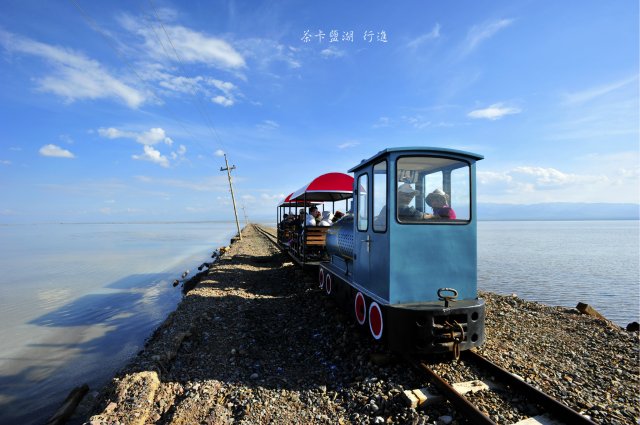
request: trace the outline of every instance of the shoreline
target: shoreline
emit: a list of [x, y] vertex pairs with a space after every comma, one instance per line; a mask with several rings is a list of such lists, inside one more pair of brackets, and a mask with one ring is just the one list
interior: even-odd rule
[[[335, 423], [404, 422], [421, 421], [432, 424], [440, 416], [452, 415], [453, 423], [461, 419], [446, 404], [416, 411], [405, 406], [399, 395], [403, 389], [418, 388], [424, 383], [407, 372], [400, 361], [357, 330], [351, 320], [316, 288], [315, 279], [305, 275], [249, 226], [243, 229], [244, 240], [235, 243], [209, 270], [147, 341], [143, 350], [95, 396], [84, 399], [70, 423], [199, 423], [267, 423], [271, 421], [282, 423]], [[509, 296], [481, 293], [487, 304], [487, 343], [478, 351], [485, 356], [600, 423], [636, 423], [640, 415], [636, 390], [639, 385], [638, 333], [629, 333], [612, 324], [578, 314], [575, 309], [548, 306]], [[372, 353], [384, 354], [394, 359], [386, 365], [378, 365], [371, 357]], [[438, 365], [453, 377], [459, 372], [450, 364]], [[376, 411], [370, 408], [369, 400], [376, 400]], [[504, 423], [512, 420], [504, 412]]]

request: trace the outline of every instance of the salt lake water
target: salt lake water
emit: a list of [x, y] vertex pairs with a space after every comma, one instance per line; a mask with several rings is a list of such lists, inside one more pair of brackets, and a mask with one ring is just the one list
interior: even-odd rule
[[575, 307], [578, 302], [588, 303], [622, 327], [640, 318], [640, 230], [638, 221], [504, 221], [500, 222], [478, 222], [478, 257], [479, 289], [504, 294], [517, 294], [520, 298], [552, 305]]
[[[41, 423], [49, 417], [73, 387], [85, 383], [97, 389], [142, 348], [144, 341], [181, 299], [180, 291], [171, 284], [188, 267], [194, 275], [194, 267], [208, 260], [213, 249], [225, 244], [235, 232], [235, 222], [207, 223], [125, 224], [68, 224], [0, 225], [0, 390], [0, 423]], [[505, 294], [516, 293], [519, 297], [551, 304], [573, 307], [579, 302], [587, 302], [621, 326], [639, 318], [639, 284], [640, 232], [638, 221], [528, 222], [479, 222], [479, 289]]]
[[55, 410], [73, 387], [86, 382], [94, 389], [105, 382], [143, 346], [144, 341], [175, 307], [181, 298], [180, 287], [174, 288], [172, 282], [187, 269], [191, 269], [190, 276], [197, 273], [197, 266], [210, 259], [212, 250], [226, 244], [235, 233], [235, 222], [209, 223], [128, 224], [49, 224], [0, 226], [0, 423], [43, 423]]

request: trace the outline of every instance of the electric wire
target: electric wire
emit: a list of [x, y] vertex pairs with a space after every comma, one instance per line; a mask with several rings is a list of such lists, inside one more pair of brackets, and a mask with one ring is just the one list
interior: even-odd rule
[[[156, 99], [160, 100], [161, 99], [154, 90], [134, 68], [126, 57], [115, 44], [111, 37], [105, 33], [93, 19], [86, 12], [79, 4], [76, 0], [69, 0], [79, 12], [81, 16], [87, 23], [91, 29], [100, 34], [107, 44], [116, 54], [119, 59], [124, 62], [127, 67], [137, 78], [142, 84]], [[198, 136], [192, 133], [186, 126], [184, 122], [180, 119], [168, 108], [167, 110], [169, 117], [179, 124], [185, 132], [192, 137], [192, 142], [196, 144], [201, 149], [203, 154], [211, 154], [210, 150], [205, 148], [198, 140]]]

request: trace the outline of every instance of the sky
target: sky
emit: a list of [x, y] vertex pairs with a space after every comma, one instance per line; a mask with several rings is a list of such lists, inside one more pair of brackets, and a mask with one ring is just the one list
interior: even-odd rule
[[86, 0], [3, 0], [0, 21], [0, 223], [225, 220], [233, 217], [223, 153], [229, 158], [237, 203], [250, 219], [274, 217], [278, 201], [322, 173], [346, 170], [387, 147], [432, 146], [467, 150], [486, 156], [477, 166], [478, 202], [520, 204], [549, 202], [640, 203], [639, 86], [639, 13], [637, 1], [425, 1], [354, 0], [346, 1], [191, 1], [139, 0], [98, 2]]

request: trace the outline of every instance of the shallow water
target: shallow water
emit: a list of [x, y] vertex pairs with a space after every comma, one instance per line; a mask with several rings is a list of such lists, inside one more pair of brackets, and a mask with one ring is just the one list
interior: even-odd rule
[[210, 261], [210, 254], [217, 247], [227, 244], [235, 229], [235, 223], [217, 223], [117, 224], [57, 224], [0, 226], [1, 253], [0, 260], [0, 391], [0, 423], [41, 423], [53, 413], [72, 387], [87, 382], [93, 389], [105, 382], [143, 346], [144, 341], [181, 299], [180, 287], [174, 288], [172, 282], [188, 268], [193, 269], [187, 278], [196, 273], [196, 267], [205, 261]]
[[479, 289], [504, 294], [516, 294], [522, 298], [547, 304], [575, 307], [579, 301], [590, 304], [606, 317], [622, 326], [632, 321], [640, 321], [640, 230], [638, 221], [551, 221], [528, 222], [509, 221], [505, 222], [478, 222], [478, 259]]

